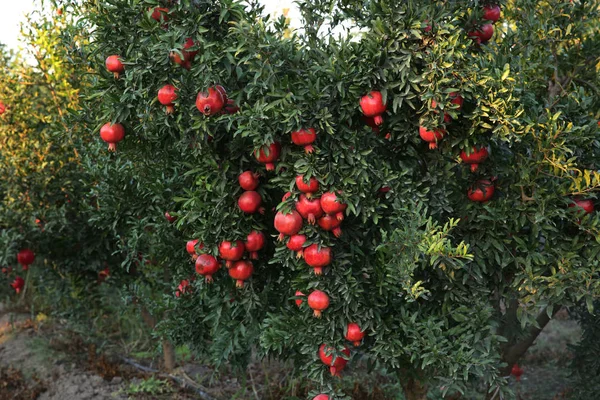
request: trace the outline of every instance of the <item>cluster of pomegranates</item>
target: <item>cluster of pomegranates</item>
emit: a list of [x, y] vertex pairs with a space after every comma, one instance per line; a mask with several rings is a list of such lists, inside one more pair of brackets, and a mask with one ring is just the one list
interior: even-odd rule
[[469, 37], [474, 40], [478, 44], [484, 44], [488, 42], [493, 36], [494, 32], [494, 23], [498, 21], [501, 15], [501, 10], [498, 4], [488, 4], [483, 7], [483, 21], [477, 23], [474, 31], [469, 32]]

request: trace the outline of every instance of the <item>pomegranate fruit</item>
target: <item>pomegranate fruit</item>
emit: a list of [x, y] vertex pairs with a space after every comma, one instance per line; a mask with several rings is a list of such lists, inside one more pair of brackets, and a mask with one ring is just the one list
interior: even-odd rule
[[[319, 349], [319, 356], [321, 361], [326, 365], [330, 367], [330, 372], [332, 376], [337, 376], [344, 368], [348, 360], [344, 359], [343, 357], [334, 355], [334, 350], [332, 347], [325, 344], [322, 344]], [[347, 347], [341, 352], [349, 357], [350, 355], [350, 351]]]
[[316, 139], [316, 132], [314, 128], [310, 128], [306, 129], [302, 129], [298, 131], [291, 132], [291, 138], [293, 143], [300, 146], [304, 146], [305, 152], [307, 154], [313, 153], [314, 149], [312, 145]]
[[446, 132], [445, 130], [439, 129], [432, 131], [426, 130], [428, 129], [420, 125], [419, 130], [419, 135], [424, 141], [429, 142], [429, 149], [437, 149], [437, 142], [443, 138]]
[[196, 102], [196, 108], [206, 116], [210, 116], [214, 115], [218, 113], [222, 110], [226, 103], [225, 99], [220, 91], [214, 87], [209, 87], [206, 92], [200, 92], [197, 97]]
[[316, 275], [322, 275], [322, 268], [330, 264], [332, 259], [332, 253], [330, 248], [325, 246], [320, 247], [316, 244], [312, 244], [305, 249], [303, 253], [306, 263], [313, 268]]
[[303, 175], [298, 175], [295, 179], [296, 185], [301, 192], [305, 193], [309, 199], [314, 193], [318, 191], [319, 187], [319, 182], [315, 177], [311, 177], [307, 184], [305, 181]]
[[483, 19], [487, 20], [493, 23], [496, 22], [500, 19], [501, 14], [501, 10], [499, 6], [497, 5], [487, 5], [483, 7]]
[[196, 240], [191, 240], [186, 243], [186, 251], [192, 256], [193, 260], [196, 260], [198, 256], [196, 248], [197, 244], [200, 251], [204, 248], [203, 242], [198, 245], [199, 239], [194, 239]]
[[151, 18], [158, 22], [161, 22], [161, 19], [165, 22], [169, 20], [168, 14], [169, 10], [168, 8], [160, 7], [155, 7], [152, 11]]
[[169, 223], [174, 223], [177, 219], [177, 217], [175, 216], [170, 216], [172, 215], [168, 212], [165, 212], [164, 217], [165, 215], [165, 217]]
[[15, 291], [17, 295], [18, 294], [21, 292], [25, 285], [25, 282], [23, 278], [19, 276], [18, 275], [10, 285]]
[[379, 127], [378, 126], [375, 122], [374, 118], [370, 117], [367, 117], [363, 115], [362, 118], [363, 122], [368, 126], [372, 128], [372, 131], [378, 134], [380, 131]]
[[494, 28], [493, 24], [484, 24], [476, 29], [476, 30], [469, 33], [469, 37], [476, 41], [479, 44], [483, 43], [484, 44], [492, 38], [494, 33]]
[[[295, 304], [299, 307], [301, 306], [304, 300], [302, 298], [298, 298], [295, 300]], [[295, 294], [296, 297], [305, 297], [305, 294], [300, 291], [296, 291]]]
[[234, 100], [232, 99], [228, 99], [226, 104], [222, 112], [222, 113], [227, 114], [233, 114], [237, 113], [240, 109], [239, 106], [236, 105]]
[[21, 250], [20, 250], [18, 254], [17, 255], [17, 262], [22, 265], [23, 269], [23, 270], [27, 270], [29, 265], [32, 264], [35, 260], [35, 255], [33, 251], [30, 249], [26, 248]]
[[318, 290], [314, 290], [308, 297], [307, 302], [310, 308], [314, 310], [313, 314], [317, 318], [321, 318], [322, 312], [329, 307], [330, 302], [329, 297], [325, 292]]
[[342, 222], [333, 216], [329, 215], [326, 215], [319, 219], [318, 220], [318, 224], [323, 230], [327, 231], [331, 231], [335, 237], [339, 238], [342, 233], [340, 226]]
[[275, 163], [278, 159], [280, 154], [281, 147], [279, 142], [275, 142], [271, 144], [263, 146], [258, 150], [255, 150], [254, 154], [257, 160], [261, 163], [265, 164], [267, 171], [271, 171], [275, 169]]
[[359, 325], [355, 323], [349, 323], [347, 326], [346, 332], [345, 339], [354, 343], [352, 344], [356, 347], [360, 346], [361, 342], [363, 339], [365, 335], [365, 333], [361, 330]]
[[289, 192], [286, 192], [282, 198], [281, 202], [285, 202], [287, 200], [291, 197], [292, 193], [288, 191]]
[[519, 382], [521, 377], [523, 373], [523, 369], [520, 368], [518, 364], [515, 363], [511, 369], [511, 375], [515, 376], [516, 380]]
[[461, 95], [456, 92], [451, 92], [449, 95], [451, 99], [451, 103], [454, 104], [456, 104], [458, 106], [458, 110], [461, 110], [464, 103], [464, 99]]
[[190, 289], [190, 284], [189, 280], [181, 280], [179, 285], [175, 293], [175, 296], [178, 298], [183, 295], [189, 292], [191, 288]]
[[6, 106], [4, 103], [0, 102], [0, 115], [4, 114], [6, 110], [7, 107]]
[[474, 202], [486, 202], [490, 200], [494, 194], [495, 188], [494, 184], [489, 180], [479, 180], [476, 184], [469, 189], [467, 194], [469, 199]]
[[295, 252], [296, 252], [296, 257], [300, 259], [303, 255], [303, 246], [305, 243], [307, 239], [305, 235], [300, 235], [296, 234], [296, 235], [291, 236], [287, 244], [286, 245], [287, 248]]
[[116, 151], [116, 144], [123, 140], [125, 133], [124, 127], [118, 123], [115, 124], [107, 123], [100, 129], [100, 135], [103, 141], [109, 143], [108, 150], [113, 152]]
[[241, 288], [244, 286], [244, 281], [248, 280], [251, 276], [253, 272], [253, 264], [249, 261], [236, 261], [233, 267], [229, 269], [229, 273], [230, 277], [236, 280], [236, 287]]
[[277, 213], [274, 219], [274, 226], [277, 231], [280, 232], [279, 239], [280, 241], [283, 240], [284, 236], [291, 236], [295, 235], [299, 232], [302, 227], [302, 218], [300, 214], [295, 211], [291, 211], [288, 215], [281, 212]]
[[308, 195], [301, 194], [299, 200], [295, 205], [297, 211], [303, 218], [308, 220], [309, 224], [314, 225], [315, 221], [323, 215], [323, 211], [320, 202], [320, 198], [309, 199]]
[[252, 231], [247, 237], [245, 244], [246, 251], [250, 253], [250, 259], [258, 259], [258, 252], [264, 247], [265, 243], [265, 237], [263, 233], [258, 231]]
[[341, 221], [344, 219], [344, 212], [348, 205], [340, 201], [337, 196], [335, 192], [327, 192], [322, 195], [320, 201], [321, 206], [324, 212], [330, 215], [335, 215], [336, 218]]
[[181, 57], [177, 52], [171, 51], [170, 56], [173, 62], [180, 65], [184, 68], [189, 70], [194, 59], [198, 52], [197, 50], [193, 51], [189, 51], [187, 50], [195, 45], [193, 39], [187, 38], [185, 42], [181, 51]]
[[174, 106], [173, 102], [178, 98], [176, 91], [178, 90], [173, 86], [169, 84], [162, 87], [158, 92], [158, 100], [162, 105], [166, 106], [166, 113], [171, 115], [174, 111]]
[[325, 394], [320, 394], [316, 396], [312, 399], [315, 400], [329, 400], [329, 396]]
[[382, 94], [378, 91], [371, 91], [370, 93], [364, 96], [360, 100], [360, 106], [363, 113], [366, 117], [373, 117], [376, 125], [380, 125], [383, 123], [383, 119], [382, 115], [386, 110], [386, 105], [383, 101]]
[[245, 250], [245, 246], [243, 242], [238, 240], [234, 242], [225, 241], [221, 242], [219, 246], [219, 254], [222, 259], [226, 260], [226, 267], [229, 268], [232, 266], [233, 262], [241, 259]]
[[115, 79], [119, 79], [121, 73], [122, 74], [125, 70], [124, 66], [122, 63], [119, 56], [117, 55], [112, 55], [106, 58], [105, 64], [108, 71], [113, 73]]
[[259, 185], [259, 174], [255, 173], [251, 171], [246, 171], [239, 175], [238, 180], [239, 183], [242, 188], [247, 191], [252, 191], [256, 189]]
[[486, 147], [481, 147], [479, 148], [473, 147], [470, 154], [468, 154], [464, 151], [460, 152], [460, 157], [464, 163], [470, 164], [470, 168], [473, 173], [478, 169], [479, 165], [485, 161], [489, 155], [488, 151]]
[[262, 199], [259, 193], [255, 191], [246, 191], [239, 197], [238, 202], [239, 207], [244, 213], [249, 214], [253, 214], [257, 212], [264, 214], [265, 210], [261, 207]]
[[195, 269], [197, 273], [204, 276], [207, 283], [212, 283], [213, 279], [212, 275], [213, 275], [219, 270], [220, 266], [219, 262], [214, 256], [207, 254], [203, 254], [198, 256], [195, 262]]
[[577, 207], [582, 208], [585, 212], [585, 213], [589, 214], [593, 213], [595, 209], [593, 201], [590, 199], [575, 199], [569, 206], [570, 208]]

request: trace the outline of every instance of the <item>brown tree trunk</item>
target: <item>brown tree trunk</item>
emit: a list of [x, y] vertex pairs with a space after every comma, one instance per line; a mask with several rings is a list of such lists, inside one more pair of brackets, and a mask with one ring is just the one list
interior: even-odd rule
[[401, 379], [401, 384], [403, 388], [406, 400], [426, 400], [427, 398], [428, 389], [426, 385], [419, 381], [412, 378], [407, 379]]
[[168, 372], [172, 371], [175, 368], [176, 364], [175, 350], [173, 345], [168, 339], [163, 339], [162, 344], [164, 364], [164, 369]]

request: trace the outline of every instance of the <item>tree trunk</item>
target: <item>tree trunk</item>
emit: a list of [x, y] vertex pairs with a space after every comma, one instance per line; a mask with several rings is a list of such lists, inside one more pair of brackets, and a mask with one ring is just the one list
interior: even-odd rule
[[406, 400], [427, 400], [427, 396], [428, 390], [427, 386], [419, 381], [412, 378], [407, 379], [401, 379], [401, 384], [403, 388], [405, 397]]
[[175, 368], [176, 364], [175, 350], [173, 344], [167, 339], [163, 339], [162, 344], [164, 363], [164, 369], [168, 372], [172, 371]]

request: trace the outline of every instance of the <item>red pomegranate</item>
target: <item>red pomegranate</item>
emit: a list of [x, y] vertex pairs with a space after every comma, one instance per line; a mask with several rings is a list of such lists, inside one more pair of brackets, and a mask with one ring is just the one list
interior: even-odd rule
[[382, 94], [378, 91], [371, 91], [370, 93], [362, 97], [360, 101], [360, 106], [362, 111], [365, 116], [369, 117], [373, 117], [376, 125], [381, 125], [383, 122], [382, 114], [386, 112], [386, 106], [383, 102]]
[[501, 14], [501, 10], [499, 6], [497, 5], [487, 5], [483, 7], [483, 19], [490, 21], [493, 23], [498, 21], [500, 18]]
[[0, 102], [0, 115], [4, 114], [4, 111], [5, 113], [7, 107], [6, 106], [4, 103]]
[[476, 41], [478, 44], [485, 43], [490, 40], [493, 36], [494, 32], [494, 28], [493, 24], [484, 24], [475, 30], [469, 33], [469, 37]]
[[222, 113], [231, 115], [236, 113], [240, 110], [239, 106], [236, 105], [234, 100], [232, 99], [228, 99], [226, 104], [222, 112]]
[[168, 21], [169, 19], [168, 15], [169, 10], [168, 8], [160, 7], [155, 7], [152, 11], [151, 18], [158, 22], [160, 22], [162, 17], [164, 22]]
[[283, 240], [284, 236], [291, 236], [295, 235], [299, 232], [302, 227], [302, 218], [300, 214], [295, 211], [291, 211], [288, 215], [281, 212], [277, 213], [274, 219], [274, 226], [277, 231], [280, 232], [279, 239], [280, 241]]
[[362, 118], [363, 122], [368, 126], [371, 127], [373, 132], [378, 133], [380, 132], [380, 130], [378, 126], [375, 122], [375, 119], [372, 117], [367, 117], [363, 115]]
[[459, 93], [455, 92], [451, 92], [449, 95], [451, 99], [451, 103], [454, 104], [456, 104], [458, 106], [458, 110], [461, 110], [464, 103], [464, 99]]
[[320, 394], [316, 396], [312, 399], [315, 400], [329, 400], [329, 396], [325, 394]]
[[489, 180], [478, 180], [476, 184], [469, 189], [467, 194], [469, 199], [474, 202], [486, 202], [490, 200], [494, 194], [495, 188], [494, 184]]
[[230, 277], [236, 280], [236, 287], [241, 288], [244, 286], [244, 281], [249, 279], [253, 272], [253, 264], [249, 261], [236, 261], [233, 267], [229, 269], [229, 273]]
[[25, 282], [23, 278], [19, 276], [18, 275], [10, 285], [11, 286], [12, 286], [16, 293], [17, 294], [19, 294], [21, 292], [25, 285]]
[[312, 145], [316, 139], [316, 132], [314, 128], [310, 128], [306, 129], [302, 129], [298, 131], [291, 132], [291, 138], [293, 143], [300, 146], [304, 146], [305, 152], [308, 154], [313, 153], [314, 149]]
[[439, 129], [432, 131], [426, 130], [428, 129], [420, 125], [419, 130], [419, 135], [424, 141], [429, 142], [429, 149], [437, 149], [437, 142], [443, 138], [446, 132], [445, 130]]
[[186, 250], [192, 257], [194, 261], [198, 257], [196, 247], [197, 245], [198, 249], [198, 250], [202, 250], [204, 247], [203, 242], [198, 245], [199, 239], [194, 239], [196, 240], [191, 240], [186, 243]]
[[195, 263], [195, 269], [197, 273], [204, 276], [207, 283], [212, 283], [213, 279], [212, 275], [213, 275], [219, 270], [220, 266], [219, 262], [214, 256], [207, 254], [203, 254], [198, 256]]
[[341, 221], [344, 219], [344, 212], [347, 208], [347, 204], [343, 203], [337, 196], [335, 192], [327, 192], [322, 195], [320, 202], [322, 208], [325, 213], [331, 215], [335, 215], [336, 218]]
[[585, 213], [589, 214], [593, 213], [595, 209], [593, 201], [590, 199], [576, 199], [572, 201], [574, 202], [569, 204], [570, 208], [574, 207], [578, 207], [584, 210], [586, 212]]
[[300, 235], [296, 234], [296, 235], [291, 236], [287, 244], [286, 245], [287, 248], [295, 252], [296, 252], [296, 257], [300, 259], [303, 255], [303, 246], [305, 243], [307, 239], [305, 235]]
[[17, 255], [17, 262], [22, 265], [23, 269], [23, 270], [27, 270], [29, 265], [33, 264], [35, 260], [35, 255], [33, 251], [30, 249], [26, 248], [21, 250], [20, 250], [18, 254]]
[[312, 244], [305, 249], [303, 253], [306, 263], [310, 266], [314, 268], [314, 272], [317, 276], [322, 274], [322, 268], [330, 264], [332, 259], [332, 253], [330, 248], [325, 246], [320, 247], [316, 244]]
[[342, 233], [340, 226], [342, 222], [333, 216], [329, 215], [326, 215], [318, 219], [318, 224], [323, 230], [327, 231], [331, 231], [335, 237], [339, 238]]
[[243, 242], [238, 240], [234, 242], [225, 241], [221, 242], [219, 246], [219, 254], [222, 259], [226, 260], [226, 267], [229, 268], [232, 266], [233, 262], [241, 259], [245, 250], [245, 246]]
[[121, 124], [117, 123], [115, 124], [107, 123], [100, 129], [100, 135], [103, 141], [107, 142], [109, 144], [108, 149], [110, 151], [116, 151], [116, 145], [125, 137], [125, 132], [124, 128]]
[[515, 363], [512, 368], [511, 371], [511, 375], [515, 376], [515, 377], [518, 383], [523, 373], [523, 369], [520, 368], [518, 364]]
[[262, 199], [259, 193], [255, 191], [246, 191], [239, 197], [238, 202], [239, 207], [244, 213], [249, 214], [253, 214], [257, 212], [264, 214], [265, 210], [261, 207]]
[[256, 189], [259, 185], [259, 174], [255, 173], [251, 171], [246, 171], [239, 175], [238, 180], [239, 183], [242, 188], [247, 191], [252, 191]]
[[178, 98], [176, 91], [178, 90], [173, 86], [169, 84], [164, 86], [159, 90], [158, 95], [158, 100], [162, 105], [166, 106], [166, 113], [171, 115], [174, 111], [174, 106], [173, 102]]
[[263, 233], [256, 231], [252, 231], [247, 237], [245, 244], [246, 251], [250, 253], [250, 259], [258, 259], [258, 252], [264, 247], [265, 243], [265, 237]]
[[345, 339], [354, 343], [352, 344], [356, 347], [360, 346], [361, 342], [365, 335], [365, 333], [361, 330], [359, 325], [355, 323], [349, 323], [347, 326], [346, 332]]
[[[301, 298], [297, 298], [295, 301], [296, 305], [299, 307], [301, 306], [304, 300]], [[295, 294], [296, 297], [305, 297], [305, 294], [300, 291], [296, 291]]]
[[271, 171], [275, 169], [275, 163], [278, 159], [280, 154], [281, 147], [279, 142], [275, 142], [271, 144], [263, 146], [258, 150], [255, 150], [254, 154], [257, 160], [261, 163], [265, 164], [267, 171]]
[[470, 154], [468, 154], [464, 151], [460, 152], [460, 157], [464, 163], [470, 164], [470, 168], [473, 173], [478, 169], [479, 165], [485, 161], [489, 155], [488, 151], [486, 147], [481, 147], [479, 148], [473, 147]]
[[[445, 123], [449, 123], [452, 121], [451, 117], [448, 113], [444, 112], [444, 121]], [[432, 99], [431, 102], [431, 107], [432, 109], [436, 109], [438, 105], [437, 101], [434, 99]], [[438, 113], [437, 109], [435, 112]]]
[[[332, 347], [325, 344], [322, 344], [319, 349], [319, 356], [321, 361], [326, 365], [330, 367], [330, 372], [332, 376], [338, 376], [339, 372], [343, 370], [348, 361], [341, 356], [334, 356], [334, 350]], [[350, 351], [347, 347], [341, 352], [349, 357], [350, 355]]]
[[190, 292], [190, 284], [189, 280], [181, 280], [179, 285], [175, 293], [175, 296], [178, 298], [183, 295], [189, 292]]
[[170, 56], [173, 62], [174, 62], [189, 70], [194, 59], [198, 52], [198, 50], [192, 51], [187, 50], [195, 45], [193, 39], [187, 38], [185, 42], [181, 51], [183, 58], [176, 52], [171, 52]]
[[115, 78], [115, 79], [119, 79], [121, 72], [122, 74], [125, 70], [124, 66], [121, 61], [119, 56], [117, 55], [111, 55], [105, 60], [106, 67], [108, 71], [113, 73]]
[[177, 219], [177, 217], [175, 216], [170, 216], [172, 215], [168, 212], [165, 212], [164, 217], [165, 215], [165, 217], [169, 223], [174, 223]]
[[295, 180], [296, 185], [301, 192], [305, 193], [309, 199], [313, 193], [317, 192], [319, 188], [319, 184], [318, 180], [314, 177], [310, 177], [307, 184], [305, 181], [303, 175], [298, 175]]
[[323, 215], [323, 211], [320, 202], [320, 198], [309, 199], [308, 195], [301, 194], [299, 200], [295, 205], [296, 209], [300, 215], [304, 218], [308, 220], [309, 224], [314, 225], [315, 221]]
[[307, 301], [310, 308], [314, 310], [314, 316], [317, 318], [321, 318], [323, 311], [329, 307], [330, 301], [328, 296], [326, 293], [319, 290], [314, 290], [308, 297]]
[[226, 101], [220, 91], [214, 87], [209, 87], [206, 92], [200, 92], [197, 97], [196, 102], [196, 108], [206, 116], [210, 116], [214, 115], [218, 113], [222, 110], [226, 103]]
[[284, 202], [291, 197], [292, 193], [288, 191], [289, 192], [286, 192], [282, 198], [281, 202], [283, 203]]

